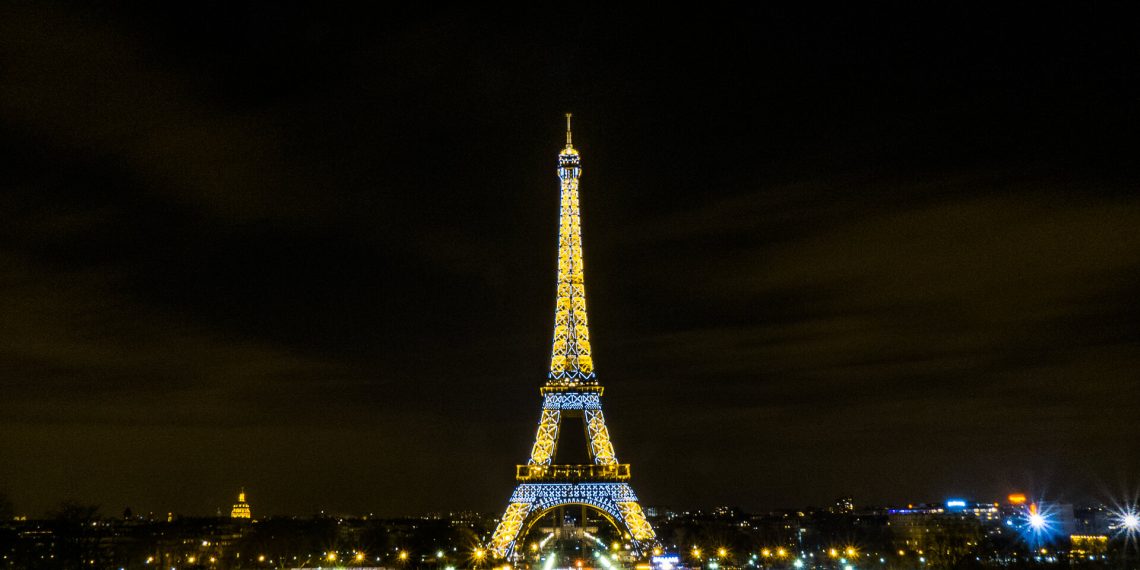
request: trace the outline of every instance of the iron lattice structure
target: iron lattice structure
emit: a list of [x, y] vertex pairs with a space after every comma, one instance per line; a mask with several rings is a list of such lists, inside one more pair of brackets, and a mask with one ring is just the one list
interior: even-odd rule
[[[579, 202], [580, 157], [572, 142], [568, 113], [566, 146], [558, 155], [558, 176], [561, 182], [557, 295], [550, 369], [546, 383], [541, 389], [543, 404], [536, 436], [528, 463], [516, 467], [516, 478], [519, 482], [491, 539], [489, 550], [499, 558], [513, 558], [519, 540], [526, 535], [532, 525], [553, 509], [569, 505], [584, 505], [598, 510], [625, 535], [639, 552], [656, 543], [656, 537], [629, 483], [630, 466], [617, 460], [601, 406], [602, 388], [596, 379], [590, 344], [586, 309]], [[583, 417], [591, 465], [553, 464], [563, 418]]]

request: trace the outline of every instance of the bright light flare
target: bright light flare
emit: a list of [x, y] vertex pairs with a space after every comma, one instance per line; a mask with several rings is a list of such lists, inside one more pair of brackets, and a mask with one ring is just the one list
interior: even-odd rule
[[1112, 517], [1113, 521], [1111, 527], [1118, 536], [1121, 536], [1131, 543], [1140, 538], [1140, 512], [1135, 504], [1130, 504], [1126, 503], [1122, 505], [1117, 504], [1112, 513]]
[[1025, 511], [1018, 527], [1023, 539], [1032, 547], [1037, 548], [1050, 542], [1060, 532], [1057, 508], [1054, 504], [1046, 503], [1032, 502]]

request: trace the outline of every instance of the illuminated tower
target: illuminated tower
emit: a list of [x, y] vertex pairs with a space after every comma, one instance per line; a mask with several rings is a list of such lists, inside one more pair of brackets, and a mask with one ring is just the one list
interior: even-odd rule
[[236, 519], [251, 519], [251, 511], [250, 506], [246, 501], [244, 489], [243, 487], [239, 494], [237, 503], [233, 505], [231, 512], [231, 518]]
[[[656, 538], [630, 485], [630, 465], [618, 463], [604, 419], [601, 406], [602, 388], [596, 379], [589, 340], [584, 283], [579, 203], [580, 155], [572, 145], [569, 114], [567, 114], [566, 146], [558, 156], [558, 175], [561, 185], [557, 290], [551, 362], [547, 381], [540, 391], [544, 404], [529, 462], [516, 468], [517, 486], [488, 547], [499, 558], [512, 557], [519, 539], [525, 536], [533, 524], [554, 509], [569, 505], [579, 505], [596, 509], [622, 532], [639, 553], [655, 543]], [[592, 464], [553, 464], [562, 421], [567, 418], [581, 418], [585, 428], [588, 454]]]

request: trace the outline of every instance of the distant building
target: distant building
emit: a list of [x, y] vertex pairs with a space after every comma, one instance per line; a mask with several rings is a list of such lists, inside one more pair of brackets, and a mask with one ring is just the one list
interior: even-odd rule
[[239, 494], [237, 503], [233, 505], [230, 516], [234, 519], [251, 519], [251, 511], [250, 506], [246, 501], [244, 487]]
[[664, 523], [681, 517], [683, 513], [671, 507], [660, 505], [646, 506], [646, 516], [658, 524]]
[[1075, 534], [1082, 535], [1106, 535], [1111, 534], [1118, 529], [1113, 527], [1117, 518], [1111, 510], [1101, 504], [1096, 506], [1079, 508], [1074, 510], [1075, 525], [1076, 529]]
[[1078, 530], [1074, 507], [1072, 504], [1056, 503], [1048, 503], [1042, 502], [1039, 507], [1046, 515], [1051, 517], [1054, 521], [1053, 526], [1055, 532], [1064, 536], [1077, 534]]
[[969, 501], [958, 499], [952, 499], [946, 501], [944, 505], [945, 512], [949, 513], [974, 516], [985, 525], [1001, 525], [1003, 518], [999, 503], [979, 502]]
[[1102, 559], [1108, 553], [1108, 536], [1104, 535], [1076, 535], [1070, 535], [1070, 548], [1069, 555], [1071, 560], [1080, 560], [1084, 559], [1093, 560]]
[[834, 513], [852, 513], [855, 509], [855, 503], [853, 497], [841, 497], [835, 501], [835, 503], [831, 510]]
[[714, 517], [732, 519], [740, 518], [742, 514], [739, 508], [728, 506], [718, 506], [713, 509], [712, 513]]
[[982, 521], [966, 503], [949, 510], [943, 505], [910, 506], [905, 509], [892, 509], [888, 511], [888, 526], [894, 539], [894, 548], [905, 555], [918, 557], [921, 563], [930, 567], [951, 568], [970, 555], [978, 545], [983, 536]]

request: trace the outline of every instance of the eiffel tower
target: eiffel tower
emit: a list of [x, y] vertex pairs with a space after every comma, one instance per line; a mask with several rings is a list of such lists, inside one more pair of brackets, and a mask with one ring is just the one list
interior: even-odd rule
[[[572, 144], [570, 122], [571, 114], [567, 114], [566, 146], [558, 156], [558, 174], [561, 184], [557, 294], [551, 362], [547, 381], [540, 390], [543, 400], [541, 416], [529, 460], [516, 468], [517, 486], [487, 548], [498, 558], [514, 558], [519, 542], [536, 522], [555, 509], [572, 505], [595, 509], [617, 528], [639, 554], [656, 543], [656, 538], [630, 485], [630, 466], [618, 462], [605, 422], [601, 405], [602, 388], [595, 375], [588, 332], [584, 284], [579, 204], [580, 155]], [[553, 464], [563, 419], [580, 418], [585, 427], [588, 455], [592, 464]]]

